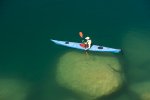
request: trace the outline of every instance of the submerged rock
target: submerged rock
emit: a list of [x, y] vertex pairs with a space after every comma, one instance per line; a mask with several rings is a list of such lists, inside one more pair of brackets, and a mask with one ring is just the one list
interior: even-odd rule
[[111, 100], [132, 100], [128, 94], [122, 94], [114, 99]]
[[132, 67], [134, 66], [139, 67], [137, 66], [141, 67], [139, 66], [143, 67], [142, 65], [149, 63], [150, 65], [149, 60], [150, 62], [150, 55], [149, 50], [150, 52], [150, 46], [149, 44], [150, 40], [149, 36], [145, 35], [150, 33], [140, 32], [142, 33], [136, 32], [129, 32], [125, 37], [124, 35], [123, 42], [123, 47], [125, 54], [125, 55], [130, 63], [131, 65], [132, 63]]
[[149, 42], [150, 44], [149, 32], [147, 32], [149, 31], [145, 32], [140, 31], [138, 32], [131, 31], [125, 35], [123, 39], [123, 43], [124, 55], [126, 58], [128, 62], [128, 69], [127, 73], [129, 77], [130, 78], [128, 78], [130, 82], [134, 82], [137, 81], [135, 82], [141, 81], [148, 80], [150, 75], [149, 71], [150, 69], [150, 55], [149, 50], [150, 52], [150, 47]]
[[135, 100], [139, 99], [137, 100], [150, 100], [150, 81], [148, 82], [137, 83], [130, 86], [130, 91], [132, 91], [135, 95], [137, 99]]
[[57, 69], [57, 73], [56, 77], [57, 81], [61, 86], [73, 91], [74, 92], [80, 95], [82, 97], [87, 99], [85, 100], [92, 99], [93, 99], [108, 95], [118, 90], [121, 86], [123, 82], [124, 78], [123, 71], [122, 73], [121, 65], [118, 60], [118, 58], [114, 56], [109, 54], [105, 55], [88, 55], [76, 52], [68, 52], [61, 57], [58, 63]]
[[0, 79], [0, 100], [27, 100], [27, 98], [29, 90], [29, 85], [24, 82], [14, 79]]

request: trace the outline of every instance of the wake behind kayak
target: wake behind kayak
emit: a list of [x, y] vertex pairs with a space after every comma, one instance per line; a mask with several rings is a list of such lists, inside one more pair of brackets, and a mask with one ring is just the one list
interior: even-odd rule
[[[54, 40], [52, 39], [50, 40], [56, 44], [68, 47], [82, 50], [85, 50], [85, 48], [83, 44], [84, 43], [70, 42], [66, 41]], [[121, 49], [116, 49], [102, 46], [96, 45], [92, 45], [91, 48], [87, 49], [90, 51], [101, 52], [108, 52], [117, 53], [121, 52]]]

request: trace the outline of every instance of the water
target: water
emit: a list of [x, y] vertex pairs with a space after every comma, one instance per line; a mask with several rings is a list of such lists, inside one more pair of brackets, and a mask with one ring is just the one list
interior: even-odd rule
[[[69, 98], [78, 98], [73, 94], [69, 92], [58, 87], [55, 81], [55, 71], [57, 59], [68, 49], [61, 47], [55, 45], [48, 40], [51, 38], [62, 40], [81, 41], [80, 37], [78, 36], [78, 32], [81, 31], [90, 36], [95, 44], [100, 44], [116, 48], [124, 48], [122, 41], [126, 35], [131, 33], [128, 31], [135, 31], [135, 34], [141, 34], [146, 37], [150, 36], [149, 35], [150, 21], [150, 12], [149, 14], [150, 6], [150, 2], [147, 0], [124, 0], [122, 1], [118, 0], [102, 1], [96, 0], [92, 1], [88, 0], [77, 1], [63, 0], [12, 0], [0, 0], [0, 47], [1, 45], [0, 54], [0, 78], [8, 78], [26, 81], [28, 83], [31, 85], [28, 100], [61, 100], [67, 98], [69, 94]], [[109, 97], [118, 98], [121, 94], [126, 94], [126, 90], [121, 89], [121, 93]], [[128, 60], [128, 56], [124, 56], [125, 61], [127, 65], [129, 64]], [[129, 81], [132, 76], [126, 71]], [[150, 39], [147, 39], [149, 43]], [[126, 69], [132, 65], [129, 65]], [[108, 97], [109, 100], [113, 100], [111, 99]], [[149, 58], [146, 59], [149, 60]]]

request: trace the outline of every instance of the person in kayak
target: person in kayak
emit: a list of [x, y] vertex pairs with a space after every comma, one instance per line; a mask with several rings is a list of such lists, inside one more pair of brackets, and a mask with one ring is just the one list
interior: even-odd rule
[[91, 41], [90, 37], [86, 37], [85, 40], [87, 41], [83, 43], [86, 45], [85, 50], [90, 49], [91, 48], [92, 40]]

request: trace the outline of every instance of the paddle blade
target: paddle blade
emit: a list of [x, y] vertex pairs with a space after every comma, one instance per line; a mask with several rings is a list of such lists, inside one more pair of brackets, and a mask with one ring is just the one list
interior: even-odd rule
[[82, 39], [83, 37], [83, 33], [81, 32], [79, 32], [79, 35]]

